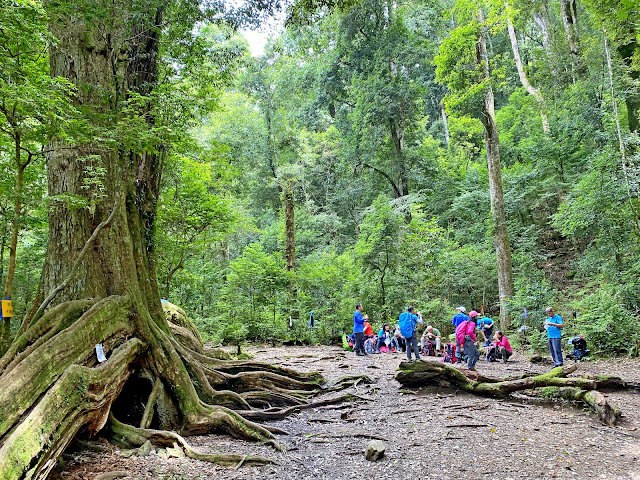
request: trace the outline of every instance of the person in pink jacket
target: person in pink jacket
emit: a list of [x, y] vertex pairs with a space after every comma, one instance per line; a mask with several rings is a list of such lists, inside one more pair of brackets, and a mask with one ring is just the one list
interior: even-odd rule
[[506, 363], [513, 352], [508, 340], [506, 336], [503, 335], [501, 331], [497, 331], [495, 337], [496, 357], [501, 359]]
[[468, 369], [474, 372], [476, 363], [480, 356], [480, 353], [475, 344], [476, 340], [476, 336], [475, 332], [476, 328], [476, 321], [478, 314], [475, 310], [469, 313], [470, 318], [460, 323], [456, 329], [456, 342], [463, 346], [462, 347], [461, 356], [466, 360]]

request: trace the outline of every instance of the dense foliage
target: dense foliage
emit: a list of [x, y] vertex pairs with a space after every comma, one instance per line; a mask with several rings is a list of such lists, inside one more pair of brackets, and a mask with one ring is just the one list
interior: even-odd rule
[[[584, 333], [597, 353], [640, 353], [640, 335], [635, 327], [640, 309], [640, 120], [640, 52], [637, 4], [612, 1], [560, 1], [472, 2], [485, 16], [472, 16], [468, 0], [369, 2], [298, 2], [287, 28], [271, 40], [263, 57], [251, 58], [247, 44], [231, 26], [200, 26], [187, 48], [180, 42], [164, 44], [160, 88], [144, 101], [152, 101], [159, 128], [148, 130], [132, 118], [104, 135], [166, 145], [156, 244], [161, 292], [197, 319], [203, 332], [215, 342], [272, 341], [333, 342], [350, 329], [354, 303], [361, 301], [375, 326], [394, 321], [402, 309], [413, 303], [442, 332], [450, 333], [450, 319], [459, 303], [497, 317], [499, 306], [494, 236], [481, 108], [483, 90], [490, 84], [494, 92], [508, 232], [512, 251], [515, 295], [507, 300], [514, 328], [529, 325], [527, 340], [535, 347], [543, 344], [542, 322], [545, 306], [552, 304], [567, 321], [565, 336]], [[15, 329], [33, 294], [45, 241], [46, 199], [41, 163], [51, 137], [87, 135], [81, 115], [68, 100], [74, 87], [48, 77], [46, 17], [38, 1], [14, 0], [0, 8], [0, 192], [0, 279], [6, 283], [13, 227], [19, 230], [13, 292]], [[488, 77], [475, 56], [480, 34], [487, 36]], [[27, 158], [22, 185], [18, 188], [18, 171]], [[309, 312], [314, 311], [315, 328], [309, 328]], [[99, 202], [99, 171], [94, 187]]]

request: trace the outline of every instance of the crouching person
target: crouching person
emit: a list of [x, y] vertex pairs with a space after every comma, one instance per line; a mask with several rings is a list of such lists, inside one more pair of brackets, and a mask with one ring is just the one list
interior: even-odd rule
[[501, 331], [497, 331], [495, 337], [496, 358], [503, 360], [506, 363], [513, 352], [511, 347], [507, 338]]

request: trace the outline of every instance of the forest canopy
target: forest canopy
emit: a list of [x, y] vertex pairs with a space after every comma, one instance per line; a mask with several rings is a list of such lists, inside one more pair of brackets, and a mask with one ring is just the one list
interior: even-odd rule
[[[45, 163], [53, 141], [92, 144], [157, 155], [163, 165], [158, 174], [157, 220], [148, 234], [153, 244], [160, 296], [183, 307], [209, 341], [226, 343], [295, 341], [333, 343], [349, 330], [354, 304], [361, 301], [375, 326], [393, 321], [408, 304], [417, 305], [431, 323], [446, 331], [457, 305], [480, 309], [514, 330], [525, 324], [534, 347], [544, 340], [540, 327], [547, 304], [573, 319], [568, 334], [586, 334], [598, 352], [638, 354], [639, 271], [640, 209], [640, 55], [637, 5], [632, 2], [559, 0], [499, 2], [437, 1], [296, 2], [286, 7], [287, 23], [270, 38], [263, 55], [252, 57], [238, 25], [255, 24], [280, 5], [257, 1], [234, 10], [217, 3], [201, 9], [196, 2], [168, 6], [167, 21], [158, 23], [158, 65], [154, 77], [132, 89], [117, 118], [82, 106], [83, 87], [50, 72], [49, 63], [60, 40], [50, 25], [69, 13], [69, 5], [17, 0], [4, 3], [0, 17], [0, 164], [0, 274], [5, 296], [13, 299], [14, 318], [3, 322], [3, 353], [38, 293], [38, 280], [48, 241], [49, 212], [58, 204], [85, 211], [107, 210], [106, 170], [95, 161], [96, 150], [83, 155], [82, 195], [48, 191]], [[511, 289], [499, 284], [508, 252]], [[495, 172], [500, 182], [503, 221], [495, 202]], [[494, 122], [487, 126], [488, 91], [492, 97]], [[497, 250], [501, 227], [507, 243]], [[309, 312], [314, 311], [315, 328], [309, 328]]]

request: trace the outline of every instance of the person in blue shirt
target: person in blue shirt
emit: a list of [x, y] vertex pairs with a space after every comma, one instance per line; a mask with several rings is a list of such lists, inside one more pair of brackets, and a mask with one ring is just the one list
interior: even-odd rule
[[379, 353], [381, 347], [389, 347], [391, 343], [392, 339], [392, 335], [390, 330], [390, 326], [388, 323], [384, 323], [382, 328], [378, 334], [377, 346], [376, 348]]
[[466, 314], [466, 310], [465, 307], [461, 306], [457, 308], [457, 314], [453, 317], [452, 324], [454, 327], [455, 330], [461, 322], [469, 320], [469, 318]]
[[[457, 314], [453, 317], [452, 324], [454, 327], [454, 333], [456, 329], [457, 329], [458, 325], [464, 321], [468, 321], [469, 317], [466, 314], [466, 308], [460, 305], [457, 309]], [[463, 363], [463, 357], [460, 352], [461, 346], [456, 342], [457, 347], [455, 355], [457, 362]]]
[[354, 313], [354, 326], [353, 330], [355, 338], [354, 350], [357, 356], [363, 356], [368, 354], [365, 352], [364, 343], [364, 318], [362, 315], [363, 307], [361, 303], [356, 303], [356, 309]]
[[402, 313], [399, 318], [399, 326], [402, 336], [405, 337], [406, 343], [406, 350], [408, 361], [412, 361], [411, 352], [412, 348], [415, 355], [416, 360], [420, 360], [416, 329], [416, 323], [423, 323], [422, 318], [419, 312], [415, 315], [413, 306], [409, 306], [406, 312]]
[[544, 324], [547, 334], [551, 356], [554, 363], [554, 367], [558, 367], [563, 365], [563, 359], [561, 345], [561, 335], [564, 324], [562, 317], [555, 313], [553, 307], [547, 307], [545, 310], [548, 318], [545, 320]]
[[484, 339], [484, 346], [489, 346], [491, 342], [492, 337], [494, 328], [494, 322], [491, 318], [483, 316], [479, 318], [476, 322], [481, 334]]

